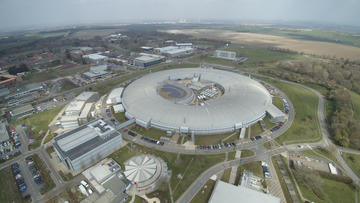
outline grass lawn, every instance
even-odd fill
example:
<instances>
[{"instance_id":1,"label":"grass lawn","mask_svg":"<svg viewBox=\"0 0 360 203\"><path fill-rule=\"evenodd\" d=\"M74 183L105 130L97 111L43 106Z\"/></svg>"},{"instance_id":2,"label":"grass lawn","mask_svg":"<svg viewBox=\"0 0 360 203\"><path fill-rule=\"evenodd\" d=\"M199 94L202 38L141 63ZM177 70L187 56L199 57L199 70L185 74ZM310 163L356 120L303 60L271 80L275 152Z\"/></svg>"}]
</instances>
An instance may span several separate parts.
<instances>
[{"instance_id":1,"label":"grass lawn","mask_svg":"<svg viewBox=\"0 0 360 203\"><path fill-rule=\"evenodd\" d=\"M64 69L57 68L59 69L57 69L53 70L55 74L59 77L62 77L72 75L78 73L82 73L88 71L90 67L89 65L78 65L70 68Z\"/></svg>"},{"instance_id":2,"label":"grass lawn","mask_svg":"<svg viewBox=\"0 0 360 203\"><path fill-rule=\"evenodd\" d=\"M207 155L187 155L181 154L179 160L177 160L177 154L173 153L166 153L152 149L137 145L135 145L138 151L142 153L148 153L162 158L166 162L168 166L168 170L172 170L171 182L171 186L173 191L174 199L178 199L181 195L192 183L199 175L210 167L225 160L225 154ZM183 176L179 180L178 176Z\"/></svg>"},{"instance_id":3,"label":"grass lawn","mask_svg":"<svg viewBox=\"0 0 360 203\"><path fill-rule=\"evenodd\" d=\"M130 130L134 131L139 134L156 140L160 140L160 137L166 136L166 132L164 131L159 130L155 128L151 128L147 129L137 125L134 126L130 128L132 129Z\"/></svg>"},{"instance_id":4,"label":"grass lawn","mask_svg":"<svg viewBox=\"0 0 360 203\"><path fill-rule=\"evenodd\" d=\"M282 101L281 97L275 96L274 98L273 96L272 102L276 107L282 111L284 107L283 101Z\"/></svg>"},{"instance_id":5,"label":"grass lawn","mask_svg":"<svg viewBox=\"0 0 360 203\"><path fill-rule=\"evenodd\" d=\"M58 135L55 133L49 133L46 137L44 141L44 143L46 143L50 141L56 136Z\"/></svg>"},{"instance_id":6,"label":"grass lawn","mask_svg":"<svg viewBox=\"0 0 360 203\"><path fill-rule=\"evenodd\" d=\"M210 135L196 135L195 138L195 144L198 145L212 145L221 143L221 140L226 139L224 138L228 137L234 133L235 132L231 132L229 133L222 134ZM231 142L227 140L226 140L225 142Z\"/></svg>"},{"instance_id":7,"label":"grass lawn","mask_svg":"<svg viewBox=\"0 0 360 203\"><path fill-rule=\"evenodd\" d=\"M253 125L249 128L251 128L251 133L250 137L254 137L259 135L259 134L263 132L263 131L259 122L257 122L257 123Z\"/></svg>"},{"instance_id":8,"label":"grass lawn","mask_svg":"<svg viewBox=\"0 0 360 203\"><path fill-rule=\"evenodd\" d=\"M265 143L264 142L264 147L267 149L271 149L271 145L270 141Z\"/></svg>"},{"instance_id":9,"label":"grass lawn","mask_svg":"<svg viewBox=\"0 0 360 203\"><path fill-rule=\"evenodd\" d=\"M0 180L2 184L1 185L3 186L0 186L0 202L28 202L23 200L19 191L16 184L15 178L12 174L11 166L5 168L0 170Z\"/></svg>"},{"instance_id":10,"label":"grass lawn","mask_svg":"<svg viewBox=\"0 0 360 203\"><path fill-rule=\"evenodd\" d=\"M261 163L260 161L256 161L254 162L253 162L239 166L237 172L235 181L235 185L237 185L241 183L241 177L243 173L244 170L250 171L251 172L256 176L263 178L264 178L262 166L261 168Z\"/></svg>"},{"instance_id":11,"label":"grass lawn","mask_svg":"<svg viewBox=\"0 0 360 203\"><path fill-rule=\"evenodd\" d=\"M255 155L255 152L251 151L253 150L243 149L245 150L241 150L241 158L249 157Z\"/></svg>"},{"instance_id":12,"label":"grass lawn","mask_svg":"<svg viewBox=\"0 0 360 203\"><path fill-rule=\"evenodd\" d=\"M232 168L228 168L226 169L225 169L222 178L221 176L221 180L225 182L229 182L230 175Z\"/></svg>"},{"instance_id":13,"label":"grass lawn","mask_svg":"<svg viewBox=\"0 0 360 203\"><path fill-rule=\"evenodd\" d=\"M31 156L33 158L35 166L39 170L42 181L43 179L44 185L45 185L44 190L40 191L41 194L44 194L52 189L56 186L51 177L49 173L47 172L49 171L47 167L43 161L40 158L37 154L35 154Z\"/></svg>"},{"instance_id":14,"label":"grass lawn","mask_svg":"<svg viewBox=\"0 0 360 203\"><path fill-rule=\"evenodd\" d=\"M235 158L235 156L236 152L234 151L230 151L232 152L228 152L228 160L234 160Z\"/></svg>"},{"instance_id":15,"label":"grass lawn","mask_svg":"<svg viewBox=\"0 0 360 203\"><path fill-rule=\"evenodd\" d=\"M271 122L269 118L267 117L266 116L263 120L265 124L267 129L270 129L276 125L276 123Z\"/></svg>"},{"instance_id":16,"label":"grass lawn","mask_svg":"<svg viewBox=\"0 0 360 203\"><path fill-rule=\"evenodd\" d=\"M126 121L127 119L125 116L125 112L114 113L114 111L113 107L111 107L111 111L113 116L114 116L117 121L121 123Z\"/></svg>"},{"instance_id":17,"label":"grass lawn","mask_svg":"<svg viewBox=\"0 0 360 203\"><path fill-rule=\"evenodd\" d=\"M118 163L121 165L122 169L124 169L124 162L133 156L136 155L136 152L130 150L130 146L129 144L125 146L116 151L109 156L109 157L113 159Z\"/></svg>"},{"instance_id":18,"label":"grass lawn","mask_svg":"<svg viewBox=\"0 0 360 203\"><path fill-rule=\"evenodd\" d=\"M263 79L278 88L287 95L292 102L295 109L295 118L293 123L291 127L282 135L275 139L281 144L285 141L299 141L311 139L320 139L321 137L318 119L317 120L317 115L318 97L312 92L302 87L278 81L273 80Z\"/></svg>"},{"instance_id":19,"label":"grass lawn","mask_svg":"<svg viewBox=\"0 0 360 203\"><path fill-rule=\"evenodd\" d=\"M30 149L34 149L40 146L42 138L46 133L48 129L48 126L50 123L54 118L61 110L65 105L61 105L52 109L38 113L32 115L32 116L28 117L25 119L20 120L16 122L16 126L17 125L24 122L27 127L26 131L31 133L32 138L36 141L28 146Z\"/></svg>"},{"instance_id":20,"label":"grass lawn","mask_svg":"<svg viewBox=\"0 0 360 203\"><path fill-rule=\"evenodd\" d=\"M322 159L325 159L322 156L323 156L327 158L331 160L339 165L340 165L337 160L335 156L330 152L327 150L323 148L316 148L312 150L308 150L302 151L302 153L311 157L317 158L318 157ZM323 155L321 156L319 155Z\"/></svg>"},{"instance_id":21,"label":"grass lawn","mask_svg":"<svg viewBox=\"0 0 360 203\"><path fill-rule=\"evenodd\" d=\"M78 191L80 190L76 187L78 186L74 186L72 187L68 187L64 190L58 195L54 197L47 201L45 202L48 203L55 203L67 201L70 203L75 203L79 202L87 197ZM74 194L71 190L76 191Z\"/></svg>"},{"instance_id":22,"label":"grass lawn","mask_svg":"<svg viewBox=\"0 0 360 203\"><path fill-rule=\"evenodd\" d=\"M78 86L73 83L68 79L63 79L62 82L61 88L61 92L67 91L75 88L78 87Z\"/></svg>"},{"instance_id":23,"label":"grass lawn","mask_svg":"<svg viewBox=\"0 0 360 203\"><path fill-rule=\"evenodd\" d=\"M191 203L207 203L209 200L213 190L216 182L210 179L206 182L206 183L201 189L194 197L191 201Z\"/></svg>"},{"instance_id":24,"label":"grass lawn","mask_svg":"<svg viewBox=\"0 0 360 203\"><path fill-rule=\"evenodd\" d=\"M271 158L271 159L277 174L281 187L285 197L287 203L291 203L293 202L290 194L288 189L281 172L280 171L279 165L277 163L274 157ZM288 174L289 176L291 175L289 174Z\"/></svg>"},{"instance_id":25,"label":"grass lawn","mask_svg":"<svg viewBox=\"0 0 360 203\"><path fill-rule=\"evenodd\" d=\"M360 176L360 155L352 154L348 153L344 153L343 151L342 156L348 165L359 178Z\"/></svg>"}]
</instances>

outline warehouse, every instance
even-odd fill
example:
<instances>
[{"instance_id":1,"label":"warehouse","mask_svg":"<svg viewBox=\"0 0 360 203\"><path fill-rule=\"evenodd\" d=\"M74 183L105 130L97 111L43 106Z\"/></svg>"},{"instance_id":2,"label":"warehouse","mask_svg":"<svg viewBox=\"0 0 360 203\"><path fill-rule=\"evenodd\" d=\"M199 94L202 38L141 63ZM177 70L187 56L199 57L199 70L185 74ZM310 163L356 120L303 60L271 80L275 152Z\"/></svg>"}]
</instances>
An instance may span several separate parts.
<instances>
[{"instance_id":1,"label":"warehouse","mask_svg":"<svg viewBox=\"0 0 360 203\"><path fill-rule=\"evenodd\" d=\"M234 202L238 202L265 203L263 202L270 203L279 203L281 202L280 198L261 192L257 191L241 186L237 186L218 180L216 183L212 193L209 200L209 203L213 203Z\"/></svg>"},{"instance_id":2,"label":"warehouse","mask_svg":"<svg viewBox=\"0 0 360 203\"><path fill-rule=\"evenodd\" d=\"M83 58L87 61L91 63L95 63L97 64L105 61L109 58L106 56L104 56L98 53L93 53L95 54L83 55Z\"/></svg>"},{"instance_id":3,"label":"warehouse","mask_svg":"<svg viewBox=\"0 0 360 203\"><path fill-rule=\"evenodd\" d=\"M29 105L25 105L21 107L16 108L9 112L9 116L11 120L17 120L21 118L23 118L27 116L32 115L35 111L35 109L31 106L33 105L27 104Z\"/></svg>"},{"instance_id":4,"label":"warehouse","mask_svg":"<svg viewBox=\"0 0 360 203\"><path fill-rule=\"evenodd\" d=\"M272 122L284 122L285 120L285 114L275 106L272 104L268 106L267 111L266 109L267 114Z\"/></svg>"},{"instance_id":5,"label":"warehouse","mask_svg":"<svg viewBox=\"0 0 360 203\"><path fill-rule=\"evenodd\" d=\"M230 60L236 60L236 52L229 51L217 50L214 53L214 57L219 58Z\"/></svg>"},{"instance_id":6,"label":"warehouse","mask_svg":"<svg viewBox=\"0 0 360 203\"><path fill-rule=\"evenodd\" d=\"M85 72L81 74L83 78L87 79L88 80L95 80L103 78L109 76L111 73L108 69L106 65L100 65L96 66L92 66L88 72Z\"/></svg>"},{"instance_id":7,"label":"warehouse","mask_svg":"<svg viewBox=\"0 0 360 203\"><path fill-rule=\"evenodd\" d=\"M170 46L166 46L168 47L156 48L155 49L156 51L162 55L169 57L179 57L187 55L192 54L194 49L190 47L184 47Z\"/></svg>"},{"instance_id":8,"label":"warehouse","mask_svg":"<svg viewBox=\"0 0 360 203\"><path fill-rule=\"evenodd\" d=\"M122 137L120 133L115 130L112 126L105 121L101 119L97 119L68 132L54 138L53 142L54 148L60 160L70 169L74 171L78 171L97 161L108 154L112 152L122 144Z\"/></svg>"},{"instance_id":9,"label":"warehouse","mask_svg":"<svg viewBox=\"0 0 360 203\"><path fill-rule=\"evenodd\" d=\"M135 66L142 67L147 67L164 62L166 61L165 57L157 55L151 54L141 53L139 54L140 56L136 58L135 58L133 63Z\"/></svg>"},{"instance_id":10,"label":"warehouse","mask_svg":"<svg viewBox=\"0 0 360 203\"><path fill-rule=\"evenodd\" d=\"M113 105L121 103L121 99L122 93L124 89L125 88L120 87L118 88L116 88L111 91L107 98L106 104L109 105Z\"/></svg>"},{"instance_id":11,"label":"warehouse","mask_svg":"<svg viewBox=\"0 0 360 203\"><path fill-rule=\"evenodd\" d=\"M9 136L6 126L6 122L5 120L1 120L0 123L0 144L1 144L6 141L8 141L10 137Z\"/></svg>"}]
</instances>

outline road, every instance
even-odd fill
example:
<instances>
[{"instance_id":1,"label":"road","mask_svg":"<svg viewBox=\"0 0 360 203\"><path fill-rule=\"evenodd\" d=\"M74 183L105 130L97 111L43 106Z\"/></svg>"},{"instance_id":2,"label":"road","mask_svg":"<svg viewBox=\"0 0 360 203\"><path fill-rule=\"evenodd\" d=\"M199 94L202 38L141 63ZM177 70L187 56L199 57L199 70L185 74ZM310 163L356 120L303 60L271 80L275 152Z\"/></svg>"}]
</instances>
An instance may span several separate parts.
<instances>
[{"instance_id":1,"label":"road","mask_svg":"<svg viewBox=\"0 0 360 203\"><path fill-rule=\"evenodd\" d=\"M291 100L288 99L285 94L279 91L279 94L289 102L290 110L288 120L279 130L274 132L270 136L266 136L262 139L253 142L248 140L239 142L236 147L227 148L223 148L220 150L211 150L189 149L180 145L174 144L161 146L146 142L140 139L140 136L132 137L123 132L124 138L141 145L158 150L168 152L186 154L213 154L245 149L252 149L256 154L252 157L220 163L210 168L200 175L178 200L177 202L189 202L193 197L201 188L211 176L225 169L233 166L240 165L255 161L265 160L269 164L273 165L270 160L271 156L289 150L300 150L297 145L285 144L283 146L270 150L264 149L263 145L264 143L277 137L284 133L291 125L294 119L295 113ZM319 98L318 110L317 114L320 126L322 137L321 141L313 142L317 140L303 140L303 142L311 142L308 146L317 147L325 147L329 149L335 149L335 153L336 157L344 171L357 184L359 184L359 179L347 165L341 156L341 151L360 154L359 151L341 148L338 147L333 144L328 133L326 123L324 116L324 99L322 95L315 90L304 85L282 80L281 81L291 84L303 87L315 93ZM70 181L64 182L50 163L48 155L45 150L44 145L42 145L38 148L28 152L26 148L22 149L23 154L15 158L0 165L0 170L16 162L22 161L25 157L35 153L38 154L48 167L51 176L56 184L55 188L43 196L34 196L36 201L43 202L60 193L65 188L70 185L78 183L81 179L81 176L77 177ZM72 91L82 90L88 86L83 87L71 90ZM258 75L262 77L266 77L268 76ZM222 68L227 68L226 66L222 66ZM67 92L61 93L66 95ZM267 77L273 79L275 78Z\"/></svg>"}]
</instances>

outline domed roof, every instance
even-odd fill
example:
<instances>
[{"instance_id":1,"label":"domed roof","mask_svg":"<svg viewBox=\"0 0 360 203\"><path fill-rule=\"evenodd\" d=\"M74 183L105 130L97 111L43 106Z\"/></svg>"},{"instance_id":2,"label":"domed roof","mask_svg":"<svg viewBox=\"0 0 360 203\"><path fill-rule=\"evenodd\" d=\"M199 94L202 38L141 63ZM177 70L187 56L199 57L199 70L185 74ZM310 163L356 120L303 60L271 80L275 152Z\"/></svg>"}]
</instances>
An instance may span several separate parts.
<instances>
[{"instance_id":1,"label":"domed roof","mask_svg":"<svg viewBox=\"0 0 360 203\"><path fill-rule=\"evenodd\" d=\"M124 173L127 178L128 179L133 182L139 183L147 180L151 178L156 172L157 168L157 164L153 157L147 155L143 155L141 156L137 156L132 158L125 163L125 171Z\"/></svg>"}]
</instances>

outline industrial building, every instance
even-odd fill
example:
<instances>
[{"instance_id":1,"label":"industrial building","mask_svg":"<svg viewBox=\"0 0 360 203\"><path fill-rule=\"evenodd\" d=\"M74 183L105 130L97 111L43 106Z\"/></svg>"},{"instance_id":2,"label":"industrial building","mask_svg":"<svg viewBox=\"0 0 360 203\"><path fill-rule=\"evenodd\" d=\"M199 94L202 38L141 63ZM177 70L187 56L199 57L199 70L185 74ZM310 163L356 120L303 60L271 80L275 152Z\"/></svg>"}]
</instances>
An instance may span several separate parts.
<instances>
[{"instance_id":1,"label":"industrial building","mask_svg":"<svg viewBox=\"0 0 360 203\"><path fill-rule=\"evenodd\" d=\"M122 103L126 112L125 114L128 119L134 118L137 124L146 128L152 127L167 131L178 132L192 134L216 134L230 132L251 126L264 118L267 112L272 110L273 106L271 96L264 86L249 77L226 71L208 68L185 68L161 71L144 76L130 84L123 92Z\"/></svg>"},{"instance_id":2,"label":"industrial building","mask_svg":"<svg viewBox=\"0 0 360 203\"><path fill-rule=\"evenodd\" d=\"M140 56L135 58L133 62L134 65L140 67L147 67L164 62L166 61L165 57L163 56L156 55L152 54L140 53Z\"/></svg>"},{"instance_id":3,"label":"industrial building","mask_svg":"<svg viewBox=\"0 0 360 203\"><path fill-rule=\"evenodd\" d=\"M125 88L120 87L118 88L116 88L111 91L107 98L106 104L109 105L113 105L121 103L121 99L122 93L124 89Z\"/></svg>"},{"instance_id":4,"label":"industrial building","mask_svg":"<svg viewBox=\"0 0 360 203\"><path fill-rule=\"evenodd\" d=\"M169 57L179 57L187 55L192 54L194 50L192 47L186 47L170 46L166 46L168 47L156 48L155 47L155 51L160 54Z\"/></svg>"},{"instance_id":5,"label":"industrial building","mask_svg":"<svg viewBox=\"0 0 360 203\"><path fill-rule=\"evenodd\" d=\"M97 119L68 132L58 136L54 138L53 143L54 148L60 160L70 169L74 171L78 171L97 161L112 152L122 144L122 135L117 131L106 121L101 119Z\"/></svg>"},{"instance_id":6,"label":"industrial building","mask_svg":"<svg viewBox=\"0 0 360 203\"><path fill-rule=\"evenodd\" d=\"M29 95L39 94L37 93L42 92L46 90L45 85L38 83L35 83L26 85L25 86L20 88L15 92L5 97L6 100L14 99L18 99Z\"/></svg>"},{"instance_id":7,"label":"industrial building","mask_svg":"<svg viewBox=\"0 0 360 203\"><path fill-rule=\"evenodd\" d=\"M234 202L238 202L265 203L263 202L270 203L279 203L281 202L280 198L272 196L272 195L257 191L241 186L237 186L218 180L215 185L212 193L209 200L209 203L213 203Z\"/></svg>"},{"instance_id":8,"label":"industrial building","mask_svg":"<svg viewBox=\"0 0 360 203\"><path fill-rule=\"evenodd\" d=\"M9 140L10 139L6 126L6 119L5 121L4 119L0 121L0 144L2 144L4 142Z\"/></svg>"},{"instance_id":9,"label":"industrial building","mask_svg":"<svg viewBox=\"0 0 360 203\"><path fill-rule=\"evenodd\" d=\"M82 58L91 63L94 63L97 64L105 61L109 58L106 56L104 56L99 53L95 53L93 54L83 55Z\"/></svg>"},{"instance_id":10,"label":"industrial building","mask_svg":"<svg viewBox=\"0 0 360 203\"><path fill-rule=\"evenodd\" d=\"M236 60L236 52L231 51L217 50L214 53L214 57L219 58L230 60Z\"/></svg>"},{"instance_id":11,"label":"industrial building","mask_svg":"<svg viewBox=\"0 0 360 203\"><path fill-rule=\"evenodd\" d=\"M176 43L176 46L180 48L192 48L193 46L193 44L191 43Z\"/></svg>"},{"instance_id":12,"label":"industrial building","mask_svg":"<svg viewBox=\"0 0 360 203\"><path fill-rule=\"evenodd\" d=\"M90 70L81 74L83 78L87 79L88 80L95 80L103 78L109 76L111 73L108 69L107 65L96 65L98 66L94 66L90 67Z\"/></svg>"},{"instance_id":13,"label":"industrial building","mask_svg":"<svg viewBox=\"0 0 360 203\"><path fill-rule=\"evenodd\" d=\"M125 167L124 174L128 180L132 182L134 189L132 190L135 194L148 193L155 191L166 176L168 168L166 163L161 159L152 155L144 154L143 155L135 156L131 158L124 163Z\"/></svg>"},{"instance_id":14,"label":"industrial building","mask_svg":"<svg viewBox=\"0 0 360 203\"><path fill-rule=\"evenodd\" d=\"M85 123L88 121L91 110L93 110L94 103L99 99L99 96L97 92L82 92L81 94L76 97L65 107L64 112L60 119L60 124L63 129L68 130L75 128L79 126L79 124Z\"/></svg>"},{"instance_id":15,"label":"industrial building","mask_svg":"<svg viewBox=\"0 0 360 203\"><path fill-rule=\"evenodd\" d=\"M13 120L17 120L28 116L33 114L35 111L35 109L31 106L33 105L27 104L29 105L25 105L14 109L9 112L9 119Z\"/></svg>"},{"instance_id":16,"label":"industrial building","mask_svg":"<svg viewBox=\"0 0 360 203\"><path fill-rule=\"evenodd\" d=\"M120 203L125 201L128 196L125 192L131 187L131 183L123 176L121 166L117 162L112 159L106 158L94 166L86 170L82 173L87 179L88 181L99 194L99 198L95 202L113 202Z\"/></svg>"},{"instance_id":17,"label":"industrial building","mask_svg":"<svg viewBox=\"0 0 360 203\"><path fill-rule=\"evenodd\" d=\"M266 111L268 116L272 122L284 122L286 117L286 115L274 105L272 104L273 105L269 105Z\"/></svg>"}]
</instances>

